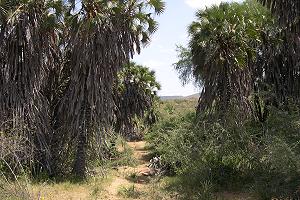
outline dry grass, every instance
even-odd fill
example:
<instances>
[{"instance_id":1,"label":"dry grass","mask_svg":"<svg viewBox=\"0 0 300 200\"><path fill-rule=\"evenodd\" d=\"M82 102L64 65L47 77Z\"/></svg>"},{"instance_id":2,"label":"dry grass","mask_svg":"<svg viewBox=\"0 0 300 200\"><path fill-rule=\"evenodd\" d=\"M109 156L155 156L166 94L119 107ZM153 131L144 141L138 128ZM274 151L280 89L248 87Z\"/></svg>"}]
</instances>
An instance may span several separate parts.
<instances>
[{"instance_id":1,"label":"dry grass","mask_svg":"<svg viewBox=\"0 0 300 200\"><path fill-rule=\"evenodd\" d=\"M32 194L30 193L28 185L26 181L11 182L5 179L6 178L1 178L0 181L0 199L3 200L29 200L33 199L32 196Z\"/></svg>"},{"instance_id":2,"label":"dry grass","mask_svg":"<svg viewBox=\"0 0 300 200\"><path fill-rule=\"evenodd\" d=\"M112 180L114 174L111 174L105 177L99 177L91 178L87 181L82 183L74 183L69 181L58 183L50 183L36 184L32 184L30 187L31 192L34 199L53 200L83 200L96 199L100 199L104 192L105 185L109 184Z\"/></svg>"},{"instance_id":3,"label":"dry grass","mask_svg":"<svg viewBox=\"0 0 300 200\"><path fill-rule=\"evenodd\" d=\"M192 99L186 99L170 100L162 101L159 106L159 111L161 115L161 117L165 118L169 118L175 116L180 116L184 113L192 112L196 110L197 102L198 104L198 99L190 98Z\"/></svg>"}]
</instances>

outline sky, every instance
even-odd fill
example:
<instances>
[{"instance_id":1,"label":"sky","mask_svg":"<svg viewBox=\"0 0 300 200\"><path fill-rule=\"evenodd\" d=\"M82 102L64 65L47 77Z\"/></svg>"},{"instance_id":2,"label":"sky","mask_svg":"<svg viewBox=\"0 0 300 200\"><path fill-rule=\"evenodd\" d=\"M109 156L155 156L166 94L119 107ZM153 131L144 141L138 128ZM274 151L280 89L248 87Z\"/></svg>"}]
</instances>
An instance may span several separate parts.
<instances>
[{"instance_id":1,"label":"sky","mask_svg":"<svg viewBox=\"0 0 300 200\"><path fill-rule=\"evenodd\" d=\"M188 39L187 27L195 18L195 12L199 9L204 9L213 5L214 4L220 4L222 0L165 0L166 4L166 11L155 19L159 22L159 30L152 36L152 40L150 44L142 50L140 55L134 56L134 61L139 64L145 65L156 72L156 78L162 87L158 94L161 96L187 96L199 92L199 88L195 88L192 83L183 87L177 73L172 65L177 61L176 44L187 45Z\"/></svg>"}]
</instances>

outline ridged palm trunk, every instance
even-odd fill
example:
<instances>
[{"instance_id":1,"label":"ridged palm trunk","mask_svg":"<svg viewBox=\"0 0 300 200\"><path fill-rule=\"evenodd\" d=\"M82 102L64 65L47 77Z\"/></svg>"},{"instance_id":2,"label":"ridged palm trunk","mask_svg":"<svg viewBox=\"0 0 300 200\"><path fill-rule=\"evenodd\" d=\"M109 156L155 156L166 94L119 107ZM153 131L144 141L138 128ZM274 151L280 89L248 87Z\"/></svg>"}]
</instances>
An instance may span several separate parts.
<instances>
[{"instance_id":1,"label":"ridged palm trunk","mask_svg":"<svg viewBox=\"0 0 300 200\"><path fill-rule=\"evenodd\" d=\"M76 152L74 165L73 168L73 173L75 177L81 179L85 179L86 177L86 142L87 140L86 135L84 129L80 130L78 137L78 143Z\"/></svg>"},{"instance_id":2,"label":"ridged palm trunk","mask_svg":"<svg viewBox=\"0 0 300 200\"><path fill-rule=\"evenodd\" d=\"M87 161L87 136L91 130L90 127L90 111L89 106L85 103L82 109L82 114L83 118L80 126L77 138L77 146L74 163L73 170L73 175L78 179L82 180L86 178L86 174L87 164L86 159Z\"/></svg>"}]
</instances>

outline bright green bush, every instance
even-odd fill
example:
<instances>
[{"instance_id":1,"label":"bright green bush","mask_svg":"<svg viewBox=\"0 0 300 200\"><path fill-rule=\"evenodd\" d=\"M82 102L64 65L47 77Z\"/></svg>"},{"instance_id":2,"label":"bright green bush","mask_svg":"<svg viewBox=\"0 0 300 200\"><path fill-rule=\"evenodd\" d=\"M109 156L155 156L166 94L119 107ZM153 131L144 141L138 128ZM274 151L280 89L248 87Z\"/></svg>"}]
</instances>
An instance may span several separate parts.
<instances>
[{"instance_id":1,"label":"bright green bush","mask_svg":"<svg viewBox=\"0 0 300 200\"><path fill-rule=\"evenodd\" d=\"M154 127L147 137L153 148L153 152L162 156L162 160L168 168L180 176L188 180L183 182L189 189L194 188L194 194L199 196L199 190L203 190L203 183L211 183L210 191L215 192L225 190L233 190L246 191L263 199L270 199L273 197L283 198L295 196L300 183L300 133L300 117L299 110L296 106L284 110L276 108L271 108L269 117L267 121L262 123L251 120L241 124L232 112L232 118L224 123L213 121L206 119L196 120L196 116L194 112L187 112L180 115L167 118L163 118L161 122Z\"/></svg>"}]
</instances>

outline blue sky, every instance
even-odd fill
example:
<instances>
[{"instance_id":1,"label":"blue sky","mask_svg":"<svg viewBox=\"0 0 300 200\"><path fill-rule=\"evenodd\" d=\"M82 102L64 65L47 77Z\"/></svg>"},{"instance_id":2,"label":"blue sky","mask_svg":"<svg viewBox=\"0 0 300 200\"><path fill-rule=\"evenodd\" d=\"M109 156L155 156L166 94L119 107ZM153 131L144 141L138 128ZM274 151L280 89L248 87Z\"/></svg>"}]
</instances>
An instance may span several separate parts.
<instances>
[{"instance_id":1,"label":"blue sky","mask_svg":"<svg viewBox=\"0 0 300 200\"><path fill-rule=\"evenodd\" d=\"M222 0L165 0L166 4L166 11L155 19L159 22L159 29L152 37L152 42L147 47L143 49L140 55L134 56L134 61L148 67L156 72L156 76L162 87L159 93L160 96L181 95L186 96L200 91L191 84L187 85L183 87L176 72L171 65L177 61L176 44L187 44L188 40L187 27L195 18L194 15L198 8L202 9L208 6L208 7L214 4L219 4Z\"/></svg>"}]
</instances>

